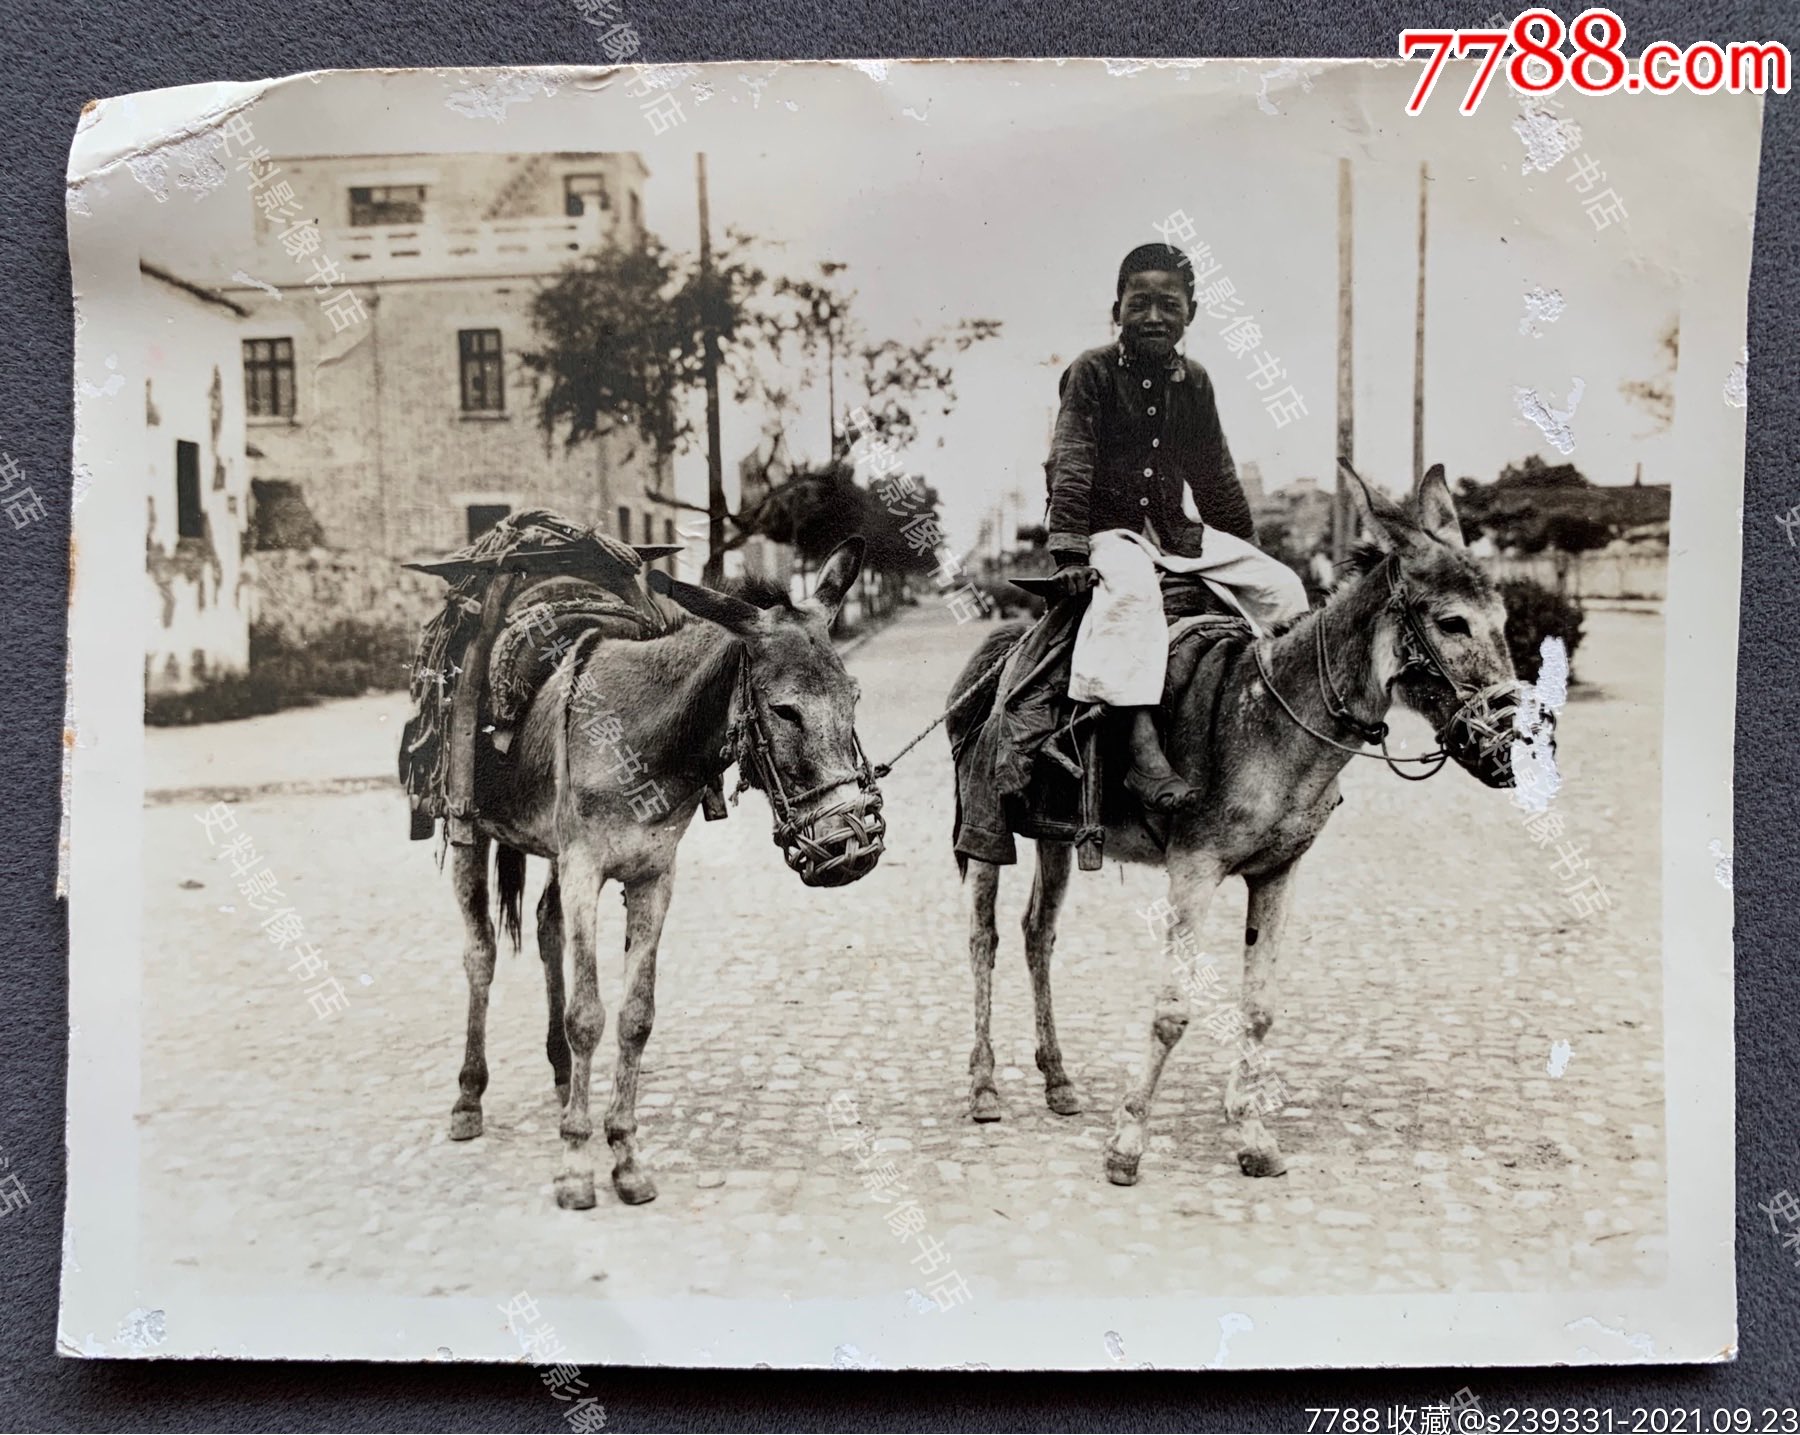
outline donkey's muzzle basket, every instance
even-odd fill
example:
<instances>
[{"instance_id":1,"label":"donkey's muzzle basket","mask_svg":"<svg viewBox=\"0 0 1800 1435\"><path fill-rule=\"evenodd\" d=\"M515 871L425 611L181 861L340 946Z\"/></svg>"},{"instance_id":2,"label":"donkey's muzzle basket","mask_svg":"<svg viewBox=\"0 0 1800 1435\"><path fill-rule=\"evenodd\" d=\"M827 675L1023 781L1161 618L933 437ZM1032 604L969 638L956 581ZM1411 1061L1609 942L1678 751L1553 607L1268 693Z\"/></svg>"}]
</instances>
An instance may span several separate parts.
<instances>
[{"instance_id":1,"label":"donkey's muzzle basket","mask_svg":"<svg viewBox=\"0 0 1800 1435\"><path fill-rule=\"evenodd\" d=\"M1511 750L1520 735L1517 725L1521 714L1514 685L1497 685L1472 698L1457 711L1439 734L1439 743L1457 764L1490 788L1511 788L1516 782ZM1546 731L1553 745L1553 714L1543 713L1540 720L1551 725Z\"/></svg>"},{"instance_id":2,"label":"donkey's muzzle basket","mask_svg":"<svg viewBox=\"0 0 1800 1435\"><path fill-rule=\"evenodd\" d=\"M886 829L880 792L871 786L816 813L803 824L781 826L774 834L789 867L810 887L840 887L856 881L874 869L884 849Z\"/></svg>"}]
</instances>

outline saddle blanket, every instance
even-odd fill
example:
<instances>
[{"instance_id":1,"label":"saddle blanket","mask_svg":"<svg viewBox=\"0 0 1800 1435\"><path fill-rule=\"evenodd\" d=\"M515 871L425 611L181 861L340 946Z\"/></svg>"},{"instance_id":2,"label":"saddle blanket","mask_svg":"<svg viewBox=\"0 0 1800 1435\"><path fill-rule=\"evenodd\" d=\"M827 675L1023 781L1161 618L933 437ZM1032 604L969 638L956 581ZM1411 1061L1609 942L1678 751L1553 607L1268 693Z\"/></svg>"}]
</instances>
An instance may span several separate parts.
<instances>
[{"instance_id":1,"label":"saddle blanket","mask_svg":"<svg viewBox=\"0 0 1800 1435\"><path fill-rule=\"evenodd\" d=\"M1081 843L1097 842L1103 823L1137 815L1137 806L1107 774L1122 774L1128 762L1117 725L1102 723L1103 706L1070 700L1067 679L1073 636L1080 612L1079 600L1064 600L1019 639L1000 674L989 705L977 701L954 722L951 738L956 770L956 818L954 844L957 855L1003 865L1016 862L1015 835ZM1225 666L1256 635L1246 618L1214 611L1174 618L1163 625L1163 686L1155 698L1165 706L1179 700L1194 683L1205 686L1207 726ZM1183 595L1171 591L1169 607L1183 606Z\"/></svg>"},{"instance_id":2,"label":"saddle blanket","mask_svg":"<svg viewBox=\"0 0 1800 1435\"><path fill-rule=\"evenodd\" d=\"M603 534L545 510L526 510L508 516L467 548L425 568L446 578L450 585L442 608L422 627L411 684L412 712L403 729L397 767L412 808L412 835L419 840L431 836L436 818L471 815L481 725L515 722L549 672L581 631L599 625L625 636L644 636L658 627L660 611L638 577L643 564L635 551ZM535 566L508 573L500 565L526 555ZM455 711L465 711L460 728L452 719Z\"/></svg>"}]
</instances>

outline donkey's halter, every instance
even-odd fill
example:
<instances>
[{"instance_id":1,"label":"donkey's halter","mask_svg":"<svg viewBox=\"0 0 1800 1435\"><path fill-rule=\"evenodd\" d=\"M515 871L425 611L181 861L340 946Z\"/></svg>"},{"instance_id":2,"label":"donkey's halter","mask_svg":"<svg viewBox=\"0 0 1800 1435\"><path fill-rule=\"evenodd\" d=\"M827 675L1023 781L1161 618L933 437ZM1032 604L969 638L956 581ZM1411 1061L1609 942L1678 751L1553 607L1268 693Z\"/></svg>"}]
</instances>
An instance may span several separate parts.
<instances>
[{"instance_id":1,"label":"donkey's halter","mask_svg":"<svg viewBox=\"0 0 1800 1435\"><path fill-rule=\"evenodd\" d=\"M751 674L752 661L747 651L740 662L734 711L721 755L726 764L737 763L740 777L731 797L734 803L749 786L764 790L774 818L773 838L788 864L809 886L836 886L856 879L872 868L884 848L885 822L881 814L882 799L872 769L853 730L856 771L833 777L791 795L775 761L764 710L766 702ZM802 818L807 804L823 793L851 781L857 783L857 794Z\"/></svg>"},{"instance_id":2,"label":"donkey's halter","mask_svg":"<svg viewBox=\"0 0 1800 1435\"><path fill-rule=\"evenodd\" d=\"M1449 687L1463 703L1436 731L1438 749L1419 757L1395 757L1386 749L1389 730L1385 721L1366 723L1351 713L1330 669L1322 618L1314 624L1316 672L1321 698L1332 720L1356 734L1365 744L1381 746L1379 755L1343 743L1305 723L1275 687L1260 642L1252 648L1264 684L1290 719L1313 737L1351 755L1385 761L1396 775L1414 782L1433 777L1453 755L1444 745L1444 734L1461 724L1484 750L1510 739L1488 715L1491 699L1508 685L1476 688L1455 678L1434 639L1430 635L1400 573L1398 559L1390 553L1382 562L1388 591L1382 611L1395 613L1399 619L1394 652L1399 665L1387 684L1389 691L1408 671L1420 671ZM1415 775L1404 770L1403 763L1430 767Z\"/></svg>"}]
</instances>

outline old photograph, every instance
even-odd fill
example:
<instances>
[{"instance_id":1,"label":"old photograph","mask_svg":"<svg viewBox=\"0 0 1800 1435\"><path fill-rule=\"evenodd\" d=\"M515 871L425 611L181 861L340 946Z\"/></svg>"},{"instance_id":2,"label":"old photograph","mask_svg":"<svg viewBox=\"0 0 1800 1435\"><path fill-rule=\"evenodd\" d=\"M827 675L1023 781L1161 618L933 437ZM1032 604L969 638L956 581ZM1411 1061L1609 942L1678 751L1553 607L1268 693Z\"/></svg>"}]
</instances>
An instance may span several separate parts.
<instances>
[{"instance_id":1,"label":"old photograph","mask_svg":"<svg viewBox=\"0 0 1800 1435\"><path fill-rule=\"evenodd\" d=\"M1419 67L1391 62L865 62L546 70L336 72L99 100L76 135L67 191L78 349L66 860L71 922L70 1183L59 1350L66 1355L515 1361L535 1367L572 1430L604 1428L606 1391L576 1364L1114 1369L1714 1361L1733 1355L1731 774L1746 300L1761 111L1758 95L1531 95L1500 82L1470 115L1445 96L1408 115Z\"/></svg>"}]
</instances>

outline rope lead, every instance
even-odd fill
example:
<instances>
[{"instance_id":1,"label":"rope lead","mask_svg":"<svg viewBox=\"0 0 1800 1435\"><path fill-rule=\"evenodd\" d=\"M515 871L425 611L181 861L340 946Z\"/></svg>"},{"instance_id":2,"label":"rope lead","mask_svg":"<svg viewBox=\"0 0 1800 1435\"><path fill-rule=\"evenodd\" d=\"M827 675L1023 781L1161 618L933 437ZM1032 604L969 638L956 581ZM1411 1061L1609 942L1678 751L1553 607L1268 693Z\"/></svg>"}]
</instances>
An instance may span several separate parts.
<instances>
[{"instance_id":1,"label":"rope lead","mask_svg":"<svg viewBox=\"0 0 1800 1435\"><path fill-rule=\"evenodd\" d=\"M876 765L872 771L878 781L886 778L901 759L984 688L989 678L993 677L1010 659L1024 640L1025 634L1021 634L1007 650L980 675L978 679L923 729L902 747L889 761Z\"/></svg>"}]
</instances>

